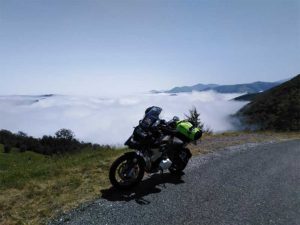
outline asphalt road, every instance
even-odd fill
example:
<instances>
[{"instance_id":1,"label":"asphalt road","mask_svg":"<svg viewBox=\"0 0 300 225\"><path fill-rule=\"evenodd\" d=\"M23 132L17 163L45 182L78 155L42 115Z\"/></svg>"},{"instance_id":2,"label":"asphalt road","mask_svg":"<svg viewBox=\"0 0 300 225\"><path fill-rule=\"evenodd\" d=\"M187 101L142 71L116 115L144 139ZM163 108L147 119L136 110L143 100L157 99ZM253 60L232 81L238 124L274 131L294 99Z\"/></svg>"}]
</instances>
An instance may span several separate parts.
<instances>
[{"instance_id":1,"label":"asphalt road","mask_svg":"<svg viewBox=\"0 0 300 225\"><path fill-rule=\"evenodd\" d=\"M300 225L300 140L277 143L253 144L231 147L223 151L203 156L193 157L183 176L176 178L167 173L163 175L155 175L144 180L138 188L129 193L120 193L112 189L102 190L103 197L94 202L76 209L58 220L53 224L84 224L88 225L95 224L181 224L243 225L266 224Z\"/></svg>"}]
</instances>

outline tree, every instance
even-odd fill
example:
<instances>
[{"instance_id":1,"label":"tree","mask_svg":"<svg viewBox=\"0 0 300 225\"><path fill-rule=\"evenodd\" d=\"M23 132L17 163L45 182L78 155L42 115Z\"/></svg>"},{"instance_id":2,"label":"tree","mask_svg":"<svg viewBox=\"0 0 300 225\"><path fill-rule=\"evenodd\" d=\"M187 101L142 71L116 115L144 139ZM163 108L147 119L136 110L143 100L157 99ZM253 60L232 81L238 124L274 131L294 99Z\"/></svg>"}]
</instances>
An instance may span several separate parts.
<instances>
[{"instance_id":1,"label":"tree","mask_svg":"<svg viewBox=\"0 0 300 225\"><path fill-rule=\"evenodd\" d=\"M201 129L203 133L210 134L214 133L213 132L213 131L210 127L206 126L205 127L203 122L202 124L200 117L200 112L199 114L195 106L193 108L189 110L189 115L185 115L186 119L191 123L194 124L192 125Z\"/></svg>"},{"instance_id":2,"label":"tree","mask_svg":"<svg viewBox=\"0 0 300 225\"><path fill-rule=\"evenodd\" d=\"M193 108L189 110L189 115L185 115L186 119L191 123L192 123L194 127L197 127L201 129L202 130L204 126L205 125L201 122L200 117L200 112L199 114L195 106Z\"/></svg>"},{"instance_id":3,"label":"tree","mask_svg":"<svg viewBox=\"0 0 300 225\"><path fill-rule=\"evenodd\" d=\"M67 129L61 129L55 133L55 137L59 139L71 140L75 139L75 135L74 134L71 130Z\"/></svg>"},{"instance_id":4,"label":"tree","mask_svg":"<svg viewBox=\"0 0 300 225\"><path fill-rule=\"evenodd\" d=\"M18 131L17 135L21 137L27 137L29 136L25 133L21 131Z\"/></svg>"}]
</instances>

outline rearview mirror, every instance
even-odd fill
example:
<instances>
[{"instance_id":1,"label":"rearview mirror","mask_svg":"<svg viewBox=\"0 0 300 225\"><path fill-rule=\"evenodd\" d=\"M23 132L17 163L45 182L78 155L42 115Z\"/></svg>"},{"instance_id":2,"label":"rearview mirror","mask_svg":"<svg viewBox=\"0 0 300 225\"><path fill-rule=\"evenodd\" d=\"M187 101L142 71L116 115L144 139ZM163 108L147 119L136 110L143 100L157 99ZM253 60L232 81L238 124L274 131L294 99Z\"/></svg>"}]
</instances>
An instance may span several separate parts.
<instances>
[{"instance_id":1,"label":"rearview mirror","mask_svg":"<svg viewBox=\"0 0 300 225\"><path fill-rule=\"evenodd\" d=\"M179 117L175 116L173 118L174 121L179 121Z\"/></svg>"}]
</instances>

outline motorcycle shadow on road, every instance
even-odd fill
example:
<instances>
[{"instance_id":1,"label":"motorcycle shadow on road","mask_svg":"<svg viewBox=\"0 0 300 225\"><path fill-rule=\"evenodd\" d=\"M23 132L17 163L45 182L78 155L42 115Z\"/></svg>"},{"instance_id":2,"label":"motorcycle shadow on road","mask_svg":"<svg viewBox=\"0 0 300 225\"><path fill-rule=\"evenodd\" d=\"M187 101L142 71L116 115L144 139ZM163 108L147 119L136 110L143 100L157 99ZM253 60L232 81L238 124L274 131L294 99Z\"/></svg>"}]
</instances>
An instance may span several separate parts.
<instances>
[{"instance_id":1,"label":"motorcycle shadow on road","mask_svg":"<svg viewBox=\"0 0 300 225\"><path fill-rule=\"evenodd\" d=\"M151 203L149 200L144 199L144 197L150 194L157 193L161 192L163 188L167 188L165 184L170 183L170 184L174 184L176 185L184 183L181 176L185 174L183 173L180 175L174 175L169 173L165 173L163 174L154 174L150 176L151 177L145 179L138 185L134 188L130 190L122 191L118 190L113 187L106 189L101 190L102 196L102 198L107 200L110 201L124 201L128 202L133 200L137 203L141 205L147 205Z\"/></svg>"}]
</instances>

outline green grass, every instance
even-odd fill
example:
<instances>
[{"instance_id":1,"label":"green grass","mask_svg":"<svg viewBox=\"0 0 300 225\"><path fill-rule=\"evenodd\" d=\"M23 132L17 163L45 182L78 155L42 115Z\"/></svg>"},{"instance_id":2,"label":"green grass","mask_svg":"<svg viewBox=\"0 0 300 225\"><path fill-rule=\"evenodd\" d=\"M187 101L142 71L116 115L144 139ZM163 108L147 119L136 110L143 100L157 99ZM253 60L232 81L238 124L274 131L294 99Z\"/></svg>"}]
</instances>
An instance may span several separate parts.
<instances>
[{"instance_id":1,"label":"green grass","mask_svg":"<svg viewBox=\"0 0 300 225\"><path fill-rule=\"evenodd\" d=\"M22 153L15 151L8 153L3 153L3 145L0 146L0 224L41 224L46 222L51 217L56 214L74 207L81 203L100 196L100 189L109 186L107 173L110 165L115 158L127 150L100 150L84 149L78 153L67 155L46 156L29 151Z\"/></svg>"},{"instance_id":2,"label":"green grass","mask_svg":"<svg viewBox=\"0 0 300 225\"><path fill-rule=\"evenodd\" d=\"M61 175L65 175L66 169L68 169L69 173L72 173L71 168L88 168L92 166L100 167L103 169L107 169L107 163L111 157L116 155L112 150L95 151L87 149L76 154L59 156L46 156L29 151L24 153L0 153L0 169L1 173L0 182L0 189L13 188L22 189L27 182L32 180L37 181L41 181L45 179L50 179Z\"/></svg>"}]
</instances>

